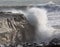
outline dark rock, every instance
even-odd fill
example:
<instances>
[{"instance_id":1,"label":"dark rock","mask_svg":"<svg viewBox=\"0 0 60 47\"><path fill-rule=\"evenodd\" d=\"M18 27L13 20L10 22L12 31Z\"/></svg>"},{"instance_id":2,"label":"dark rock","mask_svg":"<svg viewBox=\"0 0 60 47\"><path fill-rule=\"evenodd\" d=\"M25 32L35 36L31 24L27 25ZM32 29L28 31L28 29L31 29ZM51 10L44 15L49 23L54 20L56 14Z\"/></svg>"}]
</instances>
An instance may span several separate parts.
<instances>
[{"instance_id":1,"label":"dark rock","mask_svg":"<svg viewBox=\"0 0 60 47\"><path fill-rule=\"evenodd\" d=\"M48 46L49 47L60 47L60 39L56 38L55 38L51 40Z\"/></svg>"},{"instance_id":2,"label":"dark rock","mask_svg":"<svg viewBox=\"0 0 60 47\"><path fill-rule=\"evenodd\" d=\"M54 40L53 38L49 44L54 45L58 45L60 43L60 39L56 38L54 38Z\"/></svg>"}]
</instances>

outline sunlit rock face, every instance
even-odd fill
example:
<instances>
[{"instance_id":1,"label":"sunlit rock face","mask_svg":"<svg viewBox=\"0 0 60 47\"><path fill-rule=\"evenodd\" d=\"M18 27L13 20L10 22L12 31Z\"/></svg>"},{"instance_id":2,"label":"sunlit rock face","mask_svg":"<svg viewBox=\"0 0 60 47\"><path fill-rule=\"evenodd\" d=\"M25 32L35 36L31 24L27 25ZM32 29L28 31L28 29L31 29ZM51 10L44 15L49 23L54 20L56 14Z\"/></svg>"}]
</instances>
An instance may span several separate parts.
<instances>
[{"instance_id":1,"label":"sunlit rock face","mask_svg":"<svg viewBox=\"0 0 60 47\"><path fill-rule=\"evenodd\" d=\"M0 43L3 44L10 44L17 43L21 44L23 42L33 42L34 36L34 28L28 21L24 16L23 14L15 14L8 12L10 13L4 12L0 12Z\"/></svg>"}]
</instances>

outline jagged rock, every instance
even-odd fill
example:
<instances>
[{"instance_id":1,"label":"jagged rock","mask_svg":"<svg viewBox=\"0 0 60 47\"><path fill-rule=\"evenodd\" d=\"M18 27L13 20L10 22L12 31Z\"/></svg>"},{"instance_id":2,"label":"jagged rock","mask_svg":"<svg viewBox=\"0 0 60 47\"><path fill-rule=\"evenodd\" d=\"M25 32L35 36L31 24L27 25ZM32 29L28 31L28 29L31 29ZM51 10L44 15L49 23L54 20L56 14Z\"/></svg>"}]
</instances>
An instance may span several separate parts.
<instances>
[{"instance_id":1,"label":"jagged rock","mask_svg":"<svg viewBox=\"0 0 60 47\"><path fill-rule=\"evenodd\" d=\"M60 45L60 39L56 38L55 38L51 40L49 44L52 45Z\"/></svg>"},{"instance_id":2,"label":"jagged rock","mask_svg":"<svg viewBox=\"0 0 60 47\"><path fill-rule=\"evenodd\" d=\"M4 12L1 12L0 15L0 43L3 44L21 44L25 42L33 42L34 38L34 33L35 35L34 28L28 21L24 16L23 14L16 14Z\"/></svg>"},{"instance_id":3,"label":"jagged rock","mask_svg":"<svg viewBox=\"0 0 60 47\"><path fill-rule=\"evenodd\" d=\"M56 38L53 38L55 39L52 39L49 43L48 47L60 47L60 39Z\"/></svg>"}]
</instances>

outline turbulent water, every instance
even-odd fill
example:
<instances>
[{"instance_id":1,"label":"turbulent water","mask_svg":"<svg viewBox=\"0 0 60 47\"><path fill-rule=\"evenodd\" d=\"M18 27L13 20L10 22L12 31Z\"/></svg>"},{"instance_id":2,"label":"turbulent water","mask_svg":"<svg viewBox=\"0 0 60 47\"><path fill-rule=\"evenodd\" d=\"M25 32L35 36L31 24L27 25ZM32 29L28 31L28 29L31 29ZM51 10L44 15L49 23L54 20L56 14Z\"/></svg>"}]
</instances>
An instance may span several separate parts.
<instances>
[{"instance_id":1,"label":"turbulent water","mask_svg":"<svg viewBox=\"0 0 60 47\"><path fill-rule=\"evenodd\" d=\"M38 26L35 27L37 27L36 30L36 39L37 43L44 42L48 42L51 38L53 35L55 29L48 25L48 21L47 12L45 9L33 7L33 8L28 9L28 16L27 14L28 19L30 22L30 23L34 25L34 24ZM35 24L35 23L36 23L37 24Z\"/></svg>"},{"instance_id":2,"label":"turbulent water","mask_svg":"<svg viewBox=\"0 0 60 47\"><path fill-rule=\"evenodd\" d=\"M49 20L49 18L52 18L53 19L54 18L54 15L51 15L52 17L48 16L50 13L48 14L47 10L42 8L37 8L37 7L28 8L27 10L23 11L19 9L18 11L17 9L4 10L5 12L12 12L12 13L21 13L21 14L24 14L28 20L33 25L36 26L36 41L38 43L42 41L43 42L44 41L44 42L49 42L50 40L53 39L54 36L55 35L55 37L58 37L59 35L57 35L57 34L60 34L59 32L58 32L54 34L55 31L56 29L53 28L53 27L50 27L57 23L56 23L53 24L51 21L56 22L54 20ZM53 12L52 12L53 13ZM49 24L48 24L49 23ZM56 35L55 34L56 34Z\"/></svg>"}]
</instances>

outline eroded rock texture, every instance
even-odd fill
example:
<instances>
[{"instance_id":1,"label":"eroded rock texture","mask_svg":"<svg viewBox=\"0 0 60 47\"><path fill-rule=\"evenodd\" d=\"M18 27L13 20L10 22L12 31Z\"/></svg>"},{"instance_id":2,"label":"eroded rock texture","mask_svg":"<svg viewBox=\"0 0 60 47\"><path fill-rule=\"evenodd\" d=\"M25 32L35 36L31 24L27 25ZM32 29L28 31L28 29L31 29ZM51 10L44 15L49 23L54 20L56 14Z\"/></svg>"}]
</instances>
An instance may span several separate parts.
<instances>
[{"instance_id":1,"label":"eroded rock texture","mask_svg":"<svg viewBox=\"0 0 60 47\"><path fill-rule=\"evenodd\" d=\"M24 16L23 14L15 14L3 12L0 12L0 43L3 44L13 44L18 43L16 44L21 44L25 42L33 42L34 38L34 33L35 35L34 28L28 21Z\"/></svg>"}]
</instances>

